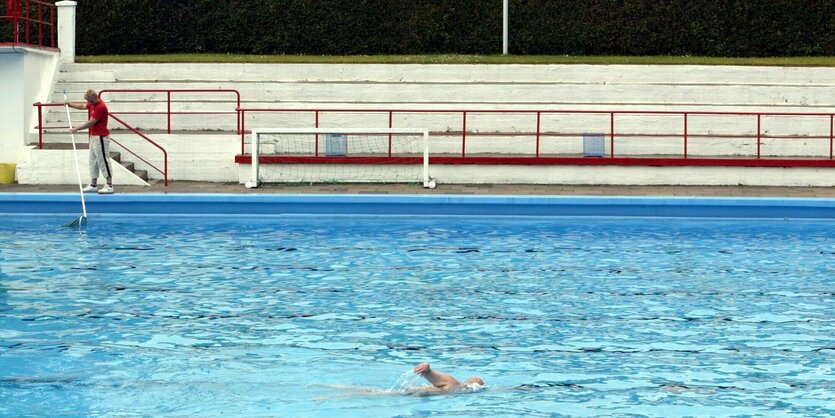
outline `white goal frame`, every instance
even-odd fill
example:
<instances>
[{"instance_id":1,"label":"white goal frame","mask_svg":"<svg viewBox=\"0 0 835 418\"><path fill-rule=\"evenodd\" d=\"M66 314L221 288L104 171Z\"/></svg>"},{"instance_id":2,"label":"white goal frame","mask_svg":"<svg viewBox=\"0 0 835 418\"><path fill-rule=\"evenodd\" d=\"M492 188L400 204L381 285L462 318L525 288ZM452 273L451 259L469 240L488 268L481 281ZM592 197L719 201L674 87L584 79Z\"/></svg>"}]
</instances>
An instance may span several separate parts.
<instances>
[{"instance_id":1,"label":"white goal frame","mask_svg":"<svg viewBox=\"0 0 835 418\"><path fill-rule=\"evenodd\" d=\"M258 128L252 129L250 146L251 160L251 179L244 184L248 188L256 188L260 186L260 164L259 139L261 135L270 134L312 134L316 135L337 134L369 134L373 135L382 134L413 134L422 136L422 182L424 188L434 189L436 185L435 179L429 176L429 130L425 128L285 128L279 127L277 128Z\"/></svg>"}]
</instances>

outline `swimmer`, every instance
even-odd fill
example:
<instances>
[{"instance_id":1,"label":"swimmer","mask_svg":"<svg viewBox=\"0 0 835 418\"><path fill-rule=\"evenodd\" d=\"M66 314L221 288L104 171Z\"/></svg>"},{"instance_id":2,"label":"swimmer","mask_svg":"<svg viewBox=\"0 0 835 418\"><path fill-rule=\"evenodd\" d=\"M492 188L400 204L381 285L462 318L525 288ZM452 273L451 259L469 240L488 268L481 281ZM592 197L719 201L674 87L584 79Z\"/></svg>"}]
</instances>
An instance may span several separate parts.
<instances>
[{"instance_id":1,"label":"swimmer","mask_svg":"<svg viewBox=\"0 0 835 418\"><path fill-rule=\"evenodd\" d=\"M476 376L470 377L462 383L450 375L430 369L429 363L421 363L405 373L392 388L388 389L360 386L331 385L327 384L313 384L308 387L320 387L340 390L345 393L334 396L323 396L315 397L314 401L322 401L335 398L365 396L390 396L394 395L429 396L446 394L469 393L481 392L486 389L483 379ZM428 381L430 385L413 386L410 380L417 379L419 375Z\"/></svg>"},{"instance_id":2,"label":"swimmer","mask_svg":"<svg viewBox=\"0 0 835 418\"><path fill-rule=\"evenodd\" d=\"M456 391L484 386L484 380L477 376L468 377L463 384L449 374L444 373L431 369L430 364L425 362L414 367L414 373L419 374L430 383L435 391L449 392L450 391Z\"/></svg>"}]
</instances>

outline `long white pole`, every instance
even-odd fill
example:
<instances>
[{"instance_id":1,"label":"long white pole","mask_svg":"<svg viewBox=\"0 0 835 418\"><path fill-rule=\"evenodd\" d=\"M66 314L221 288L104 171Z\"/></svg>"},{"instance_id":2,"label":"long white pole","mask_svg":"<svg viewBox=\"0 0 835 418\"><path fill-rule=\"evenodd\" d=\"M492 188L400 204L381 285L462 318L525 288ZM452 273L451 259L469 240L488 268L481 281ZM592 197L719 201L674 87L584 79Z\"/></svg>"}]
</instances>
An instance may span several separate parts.
<instances>
[{"instance_id":1,"label":"long white pole","mask_svg":"<svg viewBox=\"0 0 835 418\"><path fill-rule=\"evenodd\" d=\"M76 146L74 138L74 134L70 132L73 151L73 155L75 159L76 167L76 171L79 188L80 196L82 207L82 218L86 219L87 217L86 205L82 186L82 182L80 173L80 169ZM65 107L69 128L72 129L72 122L68 104L66 90L63 91L63 96L65 100Z\"/></svg>"},{"instance_id":2,"label":"long white pole","mask_svg":"<svg viewBox=\"0 0 835 418\"><path fill-rule=\"evenodd\" d=\"M503 55L508 55L508 42L509 10L509 0L503 0L503 46L502 51Z\"/></svg>"}]
</instances>

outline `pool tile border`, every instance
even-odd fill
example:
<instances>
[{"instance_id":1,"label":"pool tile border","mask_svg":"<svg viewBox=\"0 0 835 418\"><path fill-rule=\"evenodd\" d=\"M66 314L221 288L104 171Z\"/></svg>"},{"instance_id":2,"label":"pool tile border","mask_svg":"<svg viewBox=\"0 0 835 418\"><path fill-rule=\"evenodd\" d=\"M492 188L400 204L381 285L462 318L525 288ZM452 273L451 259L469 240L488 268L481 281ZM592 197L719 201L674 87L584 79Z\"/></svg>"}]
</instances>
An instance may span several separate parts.
<instances>
[{"instance_id":1,"label":"pool tile border","mask_svg":"<svg viewBox=\"0 0 835 418\"><path fill-rule=\"evenodd\" d=\"M756 198L740 197L616 196L468 195L371 195L309 194L184 194L119 194L107 196L91 195L85 197L89 214L182 215L318 215L408 215L421 216L444 215L479 216L613 216L658 217L735 218L798 218L835 219L835 198ZM81 210L79 195L70 193L0 193L0 214L78 214Z\"/></svg>"}]
</instances>

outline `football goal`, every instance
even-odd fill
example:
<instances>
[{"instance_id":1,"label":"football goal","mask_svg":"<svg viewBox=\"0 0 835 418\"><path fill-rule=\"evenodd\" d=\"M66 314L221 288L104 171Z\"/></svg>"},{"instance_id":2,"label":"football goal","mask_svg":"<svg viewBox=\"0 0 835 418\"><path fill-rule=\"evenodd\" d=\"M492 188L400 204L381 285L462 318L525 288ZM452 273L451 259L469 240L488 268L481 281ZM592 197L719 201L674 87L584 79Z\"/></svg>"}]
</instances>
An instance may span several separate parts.
<instances>
[{"instance_id":1,"label":"football goal","mask_svg":"<svg viewBox=\"0 0 835 418\"><path fill-rule=\"evenodd\" d=\"M428 130L411 128L261 128L252 130L250 146L251 162L251 178L246 184L246 188L254 188L264 183L409 183L420 184L427 188L435 188L435 182L429 173Z\"/></svg>"}]
</instances>

